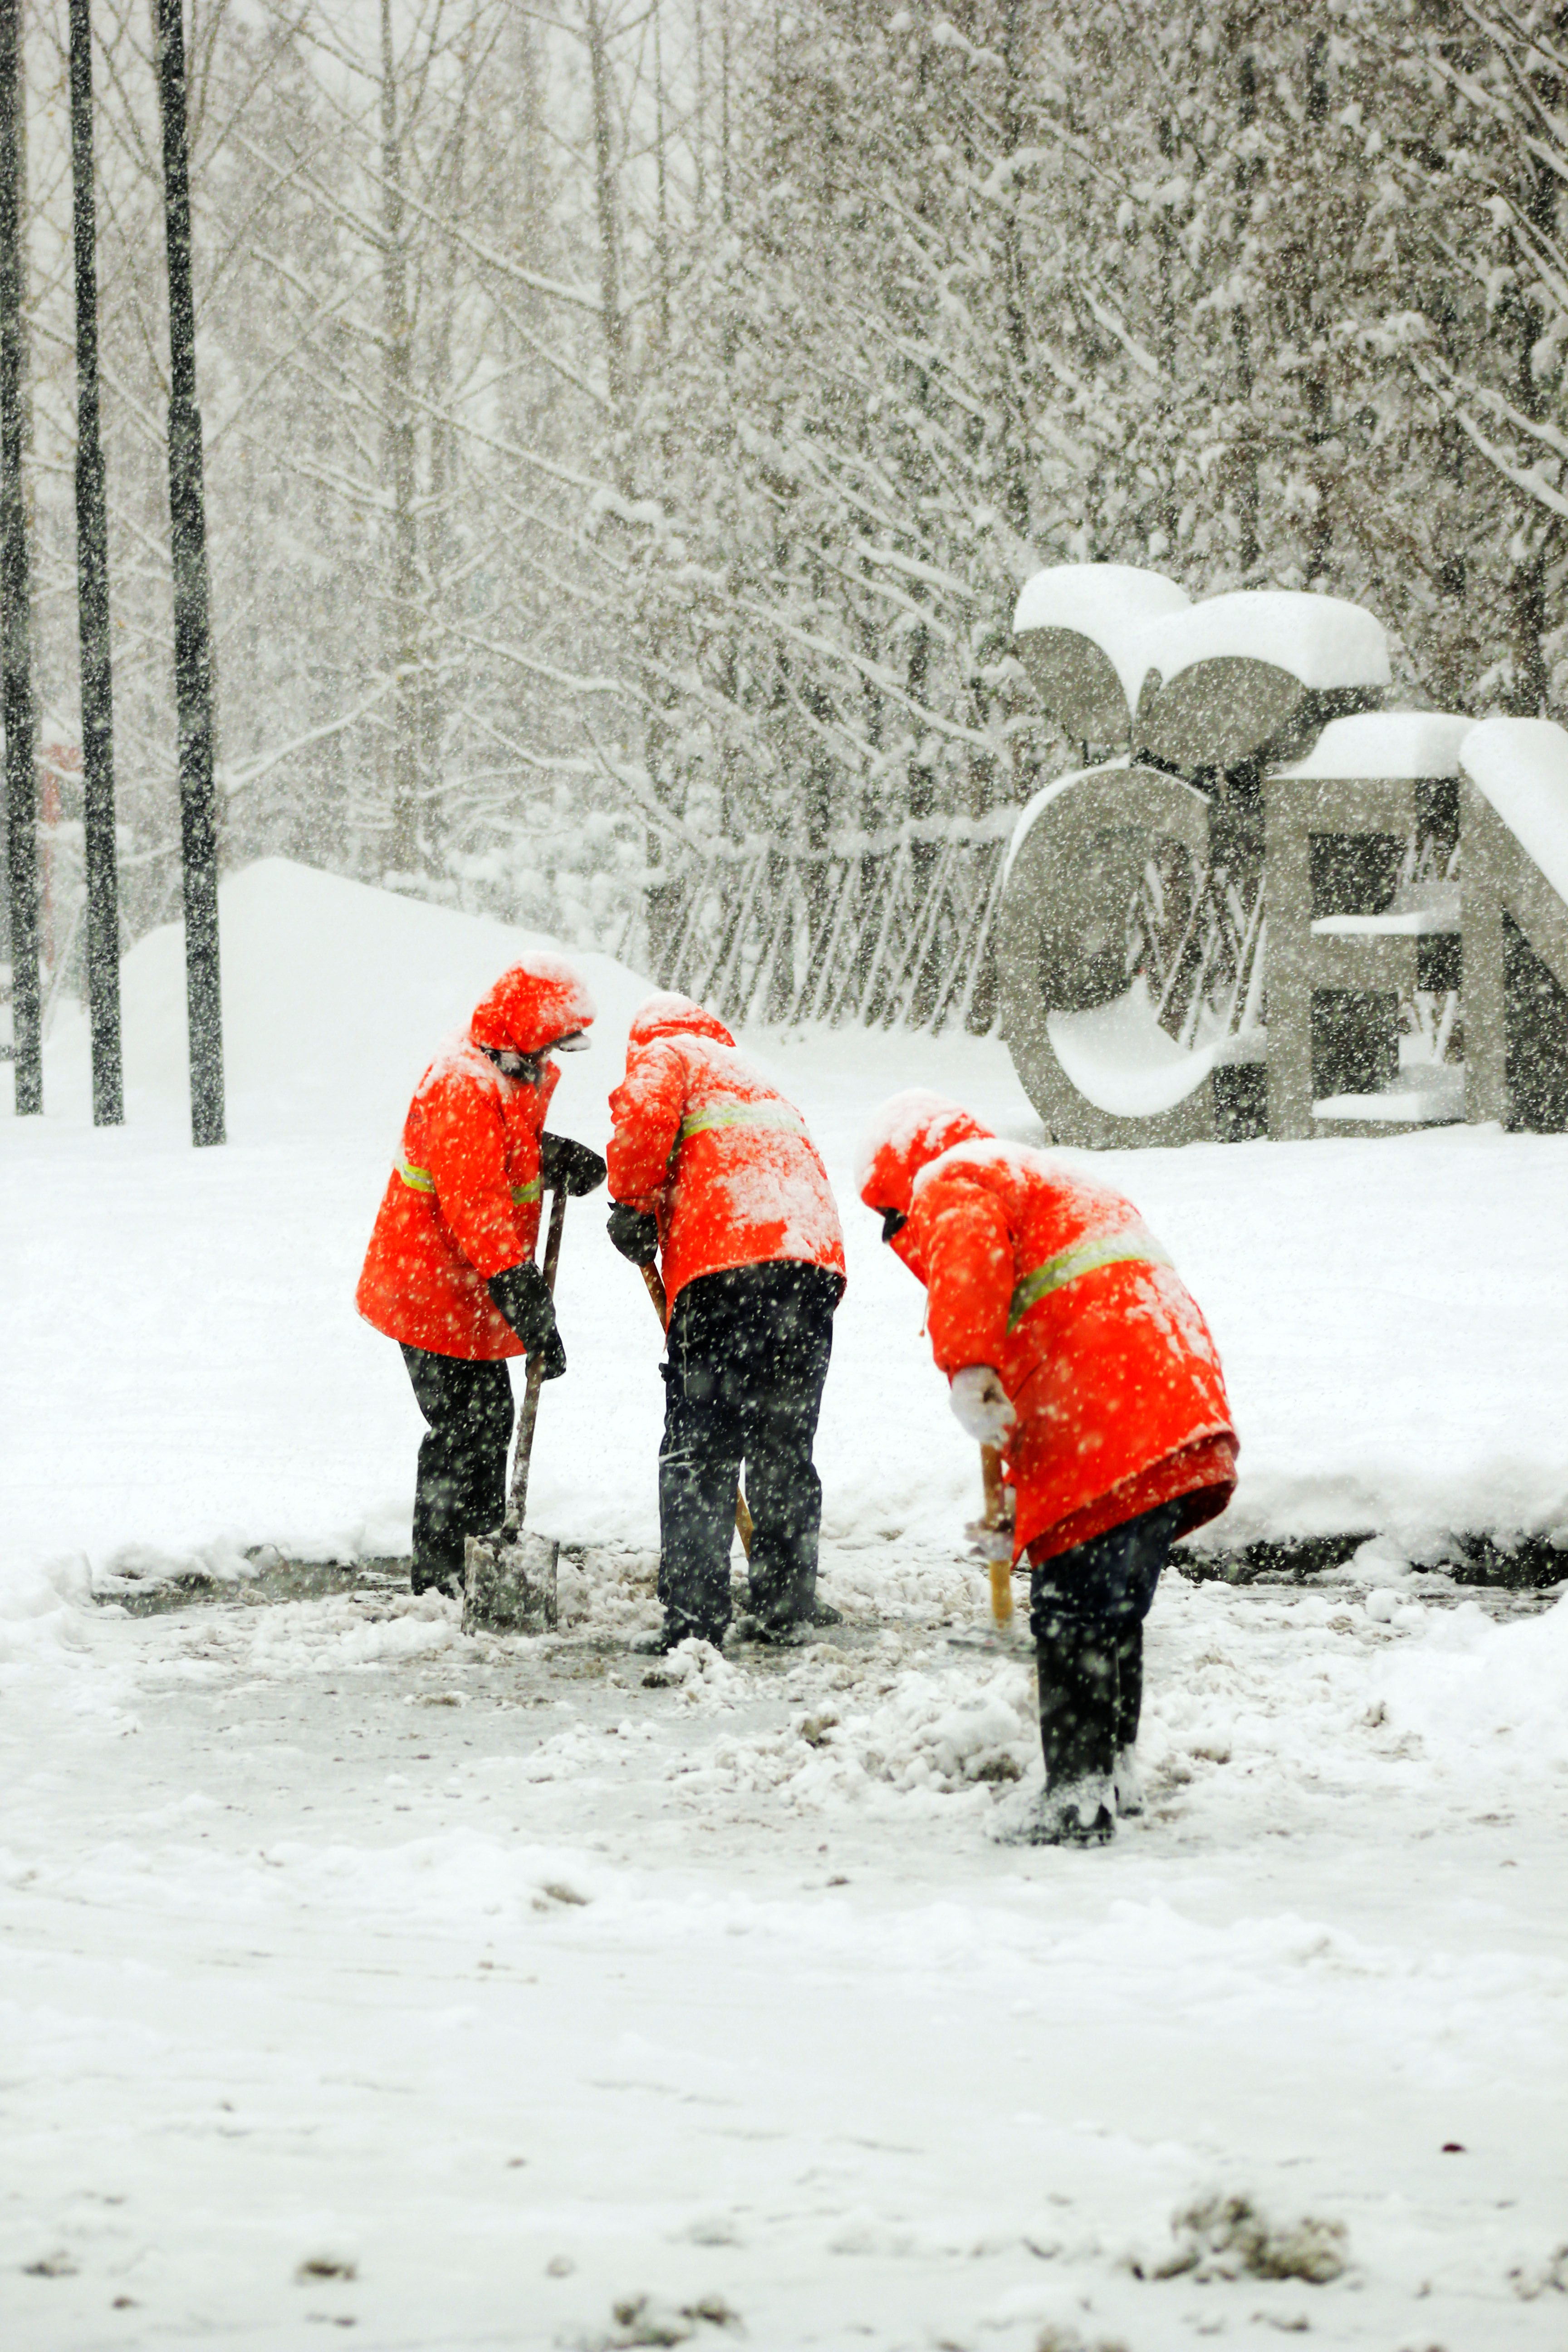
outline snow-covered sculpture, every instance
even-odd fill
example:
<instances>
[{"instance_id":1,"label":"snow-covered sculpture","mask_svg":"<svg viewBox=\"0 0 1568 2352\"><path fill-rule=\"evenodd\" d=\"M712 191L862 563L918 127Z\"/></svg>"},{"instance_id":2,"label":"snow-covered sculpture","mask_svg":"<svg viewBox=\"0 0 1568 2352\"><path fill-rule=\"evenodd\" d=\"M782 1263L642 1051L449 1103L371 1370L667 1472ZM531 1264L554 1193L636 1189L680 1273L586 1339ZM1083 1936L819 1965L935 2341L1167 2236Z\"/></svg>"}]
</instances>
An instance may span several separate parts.
<instances>
[{"instance_id":1,"label":"snow-covered sculpture","mask_svg":"<svg viewBox=\"0 0 1568 2352\"><path fill-rule=\"evenodd\" d=\"M1500 717L1480 722L1466 732L1461 750L1461 929L1463 941L1467 1111L1472 1120L1500 1119L1540 1129L1568 1129L1568 732L1551 721Z\"/></svg>"},{"instance_id":2,"label":"snow-covered sculpture","mask_svg":"<svg viewBox=\"0 0 1568 2352\"><path fill-rule=\"evenodd\" d=\"M1548 724L1377 709L1390 675L1385 633L1373 616L1343 600L1283 592L1245 592L1193 603L1173 581L1130 566L1053 566L1025 584L1014 620L1021 658L1062 732L1103 758L1047 785L1021 814L1009 854L998 940L1004 1027L1026 1087L1053 1137L1094 1145L1378 1131L1468 1116L1561 1127L1568 1118L1568 734ZM1468 961L1460 1025L1460 948Z\"/></svg>"}]
</instances>

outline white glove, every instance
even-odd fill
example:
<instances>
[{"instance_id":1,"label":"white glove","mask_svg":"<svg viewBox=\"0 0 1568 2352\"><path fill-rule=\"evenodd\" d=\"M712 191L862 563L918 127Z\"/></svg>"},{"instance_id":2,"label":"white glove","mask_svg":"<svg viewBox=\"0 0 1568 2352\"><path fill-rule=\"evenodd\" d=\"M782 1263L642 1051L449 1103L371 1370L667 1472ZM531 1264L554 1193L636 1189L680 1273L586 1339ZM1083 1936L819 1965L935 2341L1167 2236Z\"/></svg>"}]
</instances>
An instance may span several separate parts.
<instances>
[{"instance_id":1,"label":"white glove","mask_svg":"<svg viewBox=\"0 0 1568 2352\"><path fill-rule=\"evenodd\" d=\"M963 1431L981 1444L1000 1449L1016 1417L995 1370L979 1365L965 1368L953 1375L951 1385L951 1408Z\"/></svg>"}]
</instances>

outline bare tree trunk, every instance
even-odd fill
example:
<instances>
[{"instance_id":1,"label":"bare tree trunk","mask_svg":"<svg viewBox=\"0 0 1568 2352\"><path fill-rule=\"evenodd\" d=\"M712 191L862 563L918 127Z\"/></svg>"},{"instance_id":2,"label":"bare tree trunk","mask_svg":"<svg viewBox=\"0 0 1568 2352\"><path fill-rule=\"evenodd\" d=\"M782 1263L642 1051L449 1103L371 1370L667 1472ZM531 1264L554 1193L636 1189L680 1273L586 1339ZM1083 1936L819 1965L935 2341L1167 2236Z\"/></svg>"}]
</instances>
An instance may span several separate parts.
<instances>
[{"instance_id":1,"label":"bare tree trunk","mask_svg":"<svg viewBox=\"0 0 1568 2352\"><path fill-rule=\"evenodd\" d=\"M217 886L217 845L209 584L201 419L197 406L184 30L181 0L158 0L158 67L162 116L170 345L169 479L192 1129L196 1146L221 1145L226 1136Z\"/></svg>"},{"instance_id":2,"label":"bare tree trunk","mask_svg":"<svg viewBox=\"0 0 1568 2352\"><path fill-rule=\"evenodd\" d=\"M1179 247L1170 207L1162 205L1156 216L1156 240L1158 248L1156 308L1164 383L1173 388L1178 374L1175 274ZM1176 396L1173 389L1163 391L1158 404L1162 425L1162 444L1157 457L1160 478L1157 511L1160 530L1170 547L1175 544L1178 520L1171 443L1175 423ZM1158 126L1160 151L1165 162L1173 165L1180 152L1181 133L1172 116L1162 115Z\"/></svg>"},{"instance_id":3,"label":"bare tree trunk","mask_svg":"<svg viewBox=\"0 0 1568 2352\"><path fill-rule=\"evenodd\" d=\"M1259 562L1260 488L1257 442L1249 414L1254 386L1251 315L1244 303L1234 313L1237 404L1248 412L1245 438L1236 443L1236 493L1238 525L1238 562L1244 580L1253 573ZM1257 115L1257 64L1252 51L1244 49L1238 62L1238 123L1244 132L1251 129ZM1237 162L1236 173L1238 194L1249 195L1258 180L1261 167L1255 157Z\"/></svg>"},{"instance_id":4,"label":"bare tree trunk","mask_svg":"<svg viewBox=\"0 0 1568 2352\"><path fill-rule=\"evenodd\" d=\"M599 0L585 0L594 129L595 194L600 248L601 298L608 391L616 437L615 468L618 486L624 492L630 488L630 423L626 320L621 302L618 211L614 164L610 73Z\"/></svg>"},{"instance_id":5,"label":"bare tree trunk","mask_svg":"<svg viewBox=\"0 0 1568 2352\"><path fill-rule=\"evenodd\" d=\"M84 777L84 838L88 901L88 965L94 1122L111 1126L123 1122L118 897L107 526L104 469L100 425L97 264L89 0L69 0L69 52L77 372L77 459L76 489L80 688Z\"/></svg>"},{"instance_id":6,"label":"bare tree trunk","mask_svg":"<svg viewBox=\"0 0 1568 2352\"><path fill-rule=\"evenodd\" d=\"M420 842L422 854L432 870L439 871L446 815L442 793L445 709L439 662L442 632L436 624L443 587L451 568L452 506L456 494L457 441L448 414L443 412L430 425L430 504L426 542L427 603L417 635L419 741ZM435 383L444 393L450 383L454 296L449 289L443 304L434 356Z\"/></svg>"},{"instance_id":7,"label":"bare tree trunk","mask_svg":"<svg viewBox=\"0 0 1568 2352\"><path fill-rule=\"evenodd\" d=\"M1016 175L1009 176L1002 236L1005 285L1004 300L1005 385L1002 408L1004 504L1013 531L1027 542L1032 530L1027 441L1027 400L1028 340L1025 304L1023 262L1018 226L1018 188ZM1002 155L1010 160L1025 144L1023 105L1026 25L1026 0L1006 0L1002 28L1004 79L1001 109Z\"/></svg>"},{"instance_id":8,"label":"bare tree trunk","mask_svg":"<svg viewBox=\"0 0 1568 2352\"><path fill-rule=\"evenodd\" d=\"M1509 631L1512 646L1514 674L1509 709L1522 715L1538 716L1545 707L1549 676L1542 640L1552 622L1547 608L1546 581L1549 562L1559 536L1558 527L1536 508L1526 508L1514 541L1516 551L1507 583ZM1511 321L1517 339L1515 399L1526 415L1539 418L1546 413L1549 398L1534 366L1534 352L1547 322L1539 300L1521 294L1516 297L1516 316ZM1550 241L1556 226L1559 182L1547 163L1528 156L1521 161L1525 184L1521 191L1522 207L1540 238ZM1545 94L1555 102L1562 99L1562 84L1555 78Z\"/></svg>"},{"instance_id":9,"label":"bare tree trunk","mask_svg":"<svg viewBox=\"0 0 1568 2352\"><path fill-rule=\"evenodd\" d=\"M393 504L391 577L384 626L386 650L395 676L391 752L389 863L395 872L408 876L419 870L420 684L414 414L412 397L412 323L408 313L404 226L403 158L398 120L391 0L381 0L384 346L384 388L387 464Z\"/></svg>"},{"instance_id":10,"label":"bare tree trunk","mask_svg":"<svg viewBox=\"0 0 1568 2352\"><path fill-rule=\"evenodd\" d=\"M707 96L704 41L704 19L702 0L694 0L694 64L695 86L693 116L695 130L693 159L695 215L699 227L703 220L706 205L706 109Z\"/></svg>"},{"instance_id":11,"label":"bare tree trunk","mask_svg":"<svg viewBox=\"0 0 1568 2352\"><path fill-rule=\"evenodd\" d=\"M721 217L726 226L731 222L732 213L731 114L731 59L730 0L721 0Z\"/></svg>"},{"instance_id":12,"label":"bare tree trunk","mask_svg":"<svg viewBox=\"0 0 1568 2352\"><path fill-rule=\"evenodd\" d=\"M1326 362L1320 355L1308 374L1304 388L1308 416L1307 439L1312 453L1311 464L1316 499L1308 528L1305 568L1309 584L1323 579L1329 571L1332 536L1331 474L1323 454L1333 435L1332 400ZM1310 182L1318 180L1321 167L1317 145L1329 114L1330 94L1326 72L1328 37L1319 31L1309 44L1306 118L1310 145L1306 165ZM1310 350L1319 341L1320 302L1311 254L1305 255L1301 283L1303 341ZM1322 204L1307 204L1309 228L1324 226Z\"/></svg>"},{"instance_id":13,"label":"bare tree trunk","mask_svg":"<svg viewBox=\"0 0 1568 2352\"><path fill-rule=\"evenodd\" d=\"M669 226L668 200L665 104L666 95L662 63L661 13L657 0L654 10L654 50L657 187L657 250L659 292L659 338L661 353L668 353L669 344L671 292Z\"/></svg>"},{"instance_id":14,"label":"bare tree trunk","mask_svg":"<svg viewBox=\"0 0 1568 2352\"><path fill-rule=\"evenodd\" d=\"M36 719L31 672L29 570L26 502L22 475L24 379L22 226L23 195L21 0L0 0L0 584L3 651L10 946L12 966L15 1108L18 1115L41 1115L43 1105L38 943L35 750Z\"/></svg>"}]
</instances>

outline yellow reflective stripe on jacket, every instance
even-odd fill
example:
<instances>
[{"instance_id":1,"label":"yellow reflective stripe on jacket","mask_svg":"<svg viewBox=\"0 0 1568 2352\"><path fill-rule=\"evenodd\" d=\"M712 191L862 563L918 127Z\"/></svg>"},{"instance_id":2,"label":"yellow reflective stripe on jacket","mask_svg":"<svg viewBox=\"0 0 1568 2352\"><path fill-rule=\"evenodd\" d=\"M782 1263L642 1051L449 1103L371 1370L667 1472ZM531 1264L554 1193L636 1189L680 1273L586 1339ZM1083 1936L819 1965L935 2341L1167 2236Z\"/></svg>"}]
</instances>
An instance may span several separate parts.
<instances>
[{"instance_id":1,"label":"yellow reflective stripe on jacket","mask_svg":"<svg viewBox=\"0 0 1568 2352\"><path fill-rule=\"evenodd\" d=\"M1121 1263L1141 1263L1152 1265L1169 1265L1172 1262L1152 1235L1137 1228L1112 1235L1089 1236L1062 1251L1026 1276L1012 1293L1007 1328L1012 1333L1027 1311L1043 1297L1103 1266Z\"/></svg>"},{"instance_id":2,"label":"yellow reflective stripe on jacket","mask_svg":"<svg viewBox=\"0 0 1568 2352\"><path fill-rule=\"evenodd\" d=\"M799 1115L787 1106L763 1103L717 1106L689 1112L682 1121L677 1136L677 1146L699 1132L727 1127L773 1128L805 1138L808 1132Z\"/></svg>"},{"instance_id":3,"label":"yellow reflective stripe on jacket","mask_svg":"<svg viewBox=\"0 0 1568 2352\"><path fill-rule=\"evenodd\" d=\"M437 1189L428 1170L401 1160L396 1164L396 1172L405 1185L411 1189L434 1195ZM536 1178L526 1184L510 1188L510 1198L515 1205L522 1205L542 1199L543 1179Z\"/></svg>"}]
</instances>

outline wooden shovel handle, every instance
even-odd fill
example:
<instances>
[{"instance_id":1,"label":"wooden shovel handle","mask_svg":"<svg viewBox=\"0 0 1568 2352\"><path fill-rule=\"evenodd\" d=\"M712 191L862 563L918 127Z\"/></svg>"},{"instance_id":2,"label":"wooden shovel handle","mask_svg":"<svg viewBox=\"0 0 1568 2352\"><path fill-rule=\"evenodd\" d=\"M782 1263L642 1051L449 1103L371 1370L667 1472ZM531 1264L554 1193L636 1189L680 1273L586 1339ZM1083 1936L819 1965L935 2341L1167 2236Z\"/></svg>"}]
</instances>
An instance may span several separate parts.
<instances>
[{"instance_id":1,"label":"wooden shovel handle","mask_svg":"<svg viewBox=\"0 0 1568 2352\"><path fill-rule=\"evenodd\" d=\"M528 1355L523 1400L520 1411L505 1527L514 1536L523 1524L531 1454L542 1381L542 1351L536 1349ZM548 1290L552 1297L561 1255L567 1193L562 1186L552 1192L542 1271Z\"/></svg>"},{"instance_id":2,"label":"wooden shovel handle","mask_svg":"<svg viewBox=\"0 0 1568 2352\"><path fill-rule=\"evenodd\" d=\"M655 1265L647 1263L639 1269L662 1328L667 1329L668 1314L667 1295L660 1274ZM735 1498L734 1523L748 1561L751 1556L753 1528L752 1516L742 1492L737 1487Z\"/></svg>"},{"instance_id":3,"label":"wooden shovel handle","mask_svg":"<svg viewBox=\"0 0 1568 2352\"><path fill-rule=\"evenodd\" d=\"M1007 1526L1006 1494L998 1449L984 1445L980 1447L984 1502L983 1523L988 1529L999 1531ZM989 1570L994 1622L1000 1626L1010 1622L1014 1612L1011 1567L1007 1561L992 1561Z\"/></svg>"}]
</instances>

